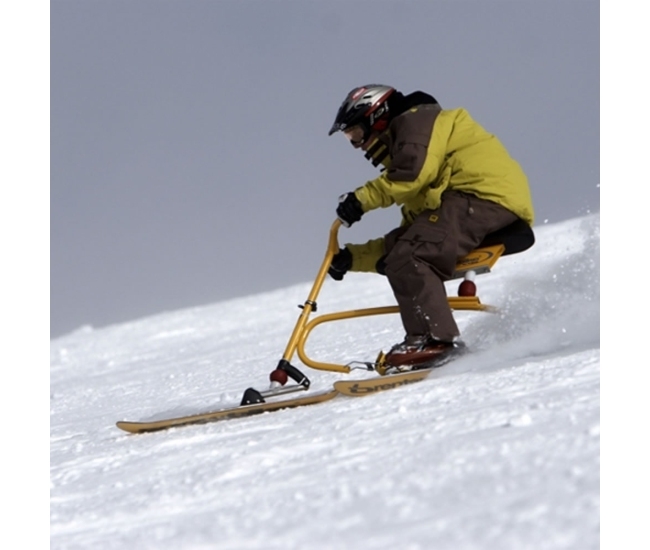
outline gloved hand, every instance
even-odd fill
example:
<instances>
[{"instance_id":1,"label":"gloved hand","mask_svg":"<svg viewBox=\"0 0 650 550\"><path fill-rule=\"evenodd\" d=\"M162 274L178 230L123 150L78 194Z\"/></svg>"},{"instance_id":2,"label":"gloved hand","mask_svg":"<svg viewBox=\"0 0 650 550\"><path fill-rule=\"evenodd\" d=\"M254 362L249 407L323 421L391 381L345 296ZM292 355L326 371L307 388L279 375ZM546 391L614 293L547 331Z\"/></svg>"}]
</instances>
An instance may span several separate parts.
<instances>
[{"instance_id":1,"label":"gloved hand","mask_svg":"<svg viewBox=\"0 0 650 550\"><path fill-rule=\"evenodd\" d=\"M328 273L335 281L341 281L352 265L352 255L348 248L339 249L338 253L334 255Z\"/></svg>"},{"instance_id":2,"label":"gloved hand","mask_svg":"<svg viewBox=\"0 0 650 550\"><path fill-rule=\"evenodd\" d=\"M354 223L360 220L363 214L364 213L360 202L357 198L354 192L342 194L339 198L339 204L336 210L337 216L346 227L350 227Z\"/></svg>"}]
</instances>

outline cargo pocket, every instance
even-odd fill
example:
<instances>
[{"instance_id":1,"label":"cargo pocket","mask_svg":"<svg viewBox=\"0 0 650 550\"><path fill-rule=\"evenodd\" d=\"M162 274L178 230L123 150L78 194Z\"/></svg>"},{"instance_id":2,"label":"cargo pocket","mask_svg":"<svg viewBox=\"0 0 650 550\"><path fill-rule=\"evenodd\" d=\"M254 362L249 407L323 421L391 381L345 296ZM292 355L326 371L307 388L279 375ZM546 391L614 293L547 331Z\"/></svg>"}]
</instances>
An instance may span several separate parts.
<instances>
[{"instance_id":1,"label":"cargo pocket","mask_svg":"<svg viewBox=\"0 0 650 550\"><path fill-rule=\"evenodd\" d=\"M447 231L440 229L430 229L424 234L419 236L412 254L414 259L427 265L433 269L441 278L449 279L455 271L456 256L453 241L449 236Z\"/></svg>"},{"instance_id":2,"label":"cargo pocket","mask_svg":"<svg viewBox=\"0 0 650 550\"><path fill-rule=\"evenodd\" d=\"M417 225L412 225L406 233L398 238L394 246L385 259L386 273L401 271L407 265L415 266L419 263L425 264L443 274L442 259L446 254L445 248L449 247L447 243L447 232L441 229L433 228L427 228L426 232L418 231ZM451 271L453 272L455 258L452 252Z\"/></svg>"}]
</instances>

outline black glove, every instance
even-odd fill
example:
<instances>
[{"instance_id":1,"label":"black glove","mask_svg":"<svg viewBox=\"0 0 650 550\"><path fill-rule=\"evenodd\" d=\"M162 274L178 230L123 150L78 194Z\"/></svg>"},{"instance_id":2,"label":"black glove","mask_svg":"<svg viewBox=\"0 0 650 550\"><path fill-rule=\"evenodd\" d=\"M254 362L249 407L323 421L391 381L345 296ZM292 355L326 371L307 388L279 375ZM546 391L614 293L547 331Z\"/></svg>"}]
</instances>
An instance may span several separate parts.
<instances>
[{"instance_id":1,"label":"black glove","mask_svg":"<svg viewBox=\"0 0 650 550\"><path fill-rule=\"evenodd\" d=\"M354 223L360 220L363 214L364 213L360 202L357 198L354 192L342 194L339 198L339 204L336 210L337 216L346 227L350 227Z\"/></svg>"},{"instance_id":2,"label":"black glove","mask_svg":"<svg viewBox=\"0 0 650 550\"><path fill-rule=\"evenodd\" d=\"M340 249L338 253L334 255L328 273L335 281L341 281L352 265L352 255L348 248Z\"/></svg>"}]
</instances>

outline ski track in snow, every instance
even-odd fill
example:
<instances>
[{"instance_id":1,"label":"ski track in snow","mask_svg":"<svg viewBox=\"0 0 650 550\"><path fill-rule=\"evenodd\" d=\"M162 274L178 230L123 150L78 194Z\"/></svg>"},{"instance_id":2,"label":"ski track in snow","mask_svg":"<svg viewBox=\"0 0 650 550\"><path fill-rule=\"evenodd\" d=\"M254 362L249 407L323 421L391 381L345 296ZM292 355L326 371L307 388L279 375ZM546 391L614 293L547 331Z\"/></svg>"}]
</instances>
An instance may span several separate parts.
<instances>
[{"instance_id":1,"label":"ski track in snow","mask_svg":"<svg viewBox=\"0 0 650 550\"><path fill-rule=\"evenodd\" d=\"M236 405L246 387L266 388L289 337L312 282L255 296L155 316L97 330L87 326L51 342L50 474L51 548L56 549L447 549L595 549L599 547L600 469L600 216L595 214L536 229L537 243L530 251L500 259L492 274L477 277L480 300L500 307L498 314L458 312L457 319L471 352L420 383L365 398L338 398L323 404L246 418L134 436L117 430L115 421L162 418ZM306 353L316 359L338 363L370 359L403 337L398 316L380 316L321 325L310 336ZM351 274L342 283L325 282L316 314L395 303L386 280L379 276ZM292 362L307 372L314 392L347 375L307 369L296 359ZM447 290L454 295L459 281L451 281ZM357 370L353 376L373 376Z\"/></svg>"}]
</instances>

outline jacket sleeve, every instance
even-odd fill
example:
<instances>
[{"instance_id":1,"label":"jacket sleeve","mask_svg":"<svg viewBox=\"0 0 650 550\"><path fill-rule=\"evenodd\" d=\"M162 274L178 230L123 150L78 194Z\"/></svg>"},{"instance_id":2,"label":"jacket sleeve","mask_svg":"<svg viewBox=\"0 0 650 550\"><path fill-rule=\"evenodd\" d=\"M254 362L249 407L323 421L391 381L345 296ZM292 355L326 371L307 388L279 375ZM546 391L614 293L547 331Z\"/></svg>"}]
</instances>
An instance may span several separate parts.
<instances>
[{"instance_id":1,"label":"jacket sleeve","mask_svg":"<svg viewBox=\"0 0 650 550\"><path fill-rule=\"evenodd\" d=\"M384 254L384 237L371 240L363 244L344 244L352 254L352 266L350 271L355 272L369 272L376 273L376 266L377 262Z\"/></svg>"}]
</instances>

